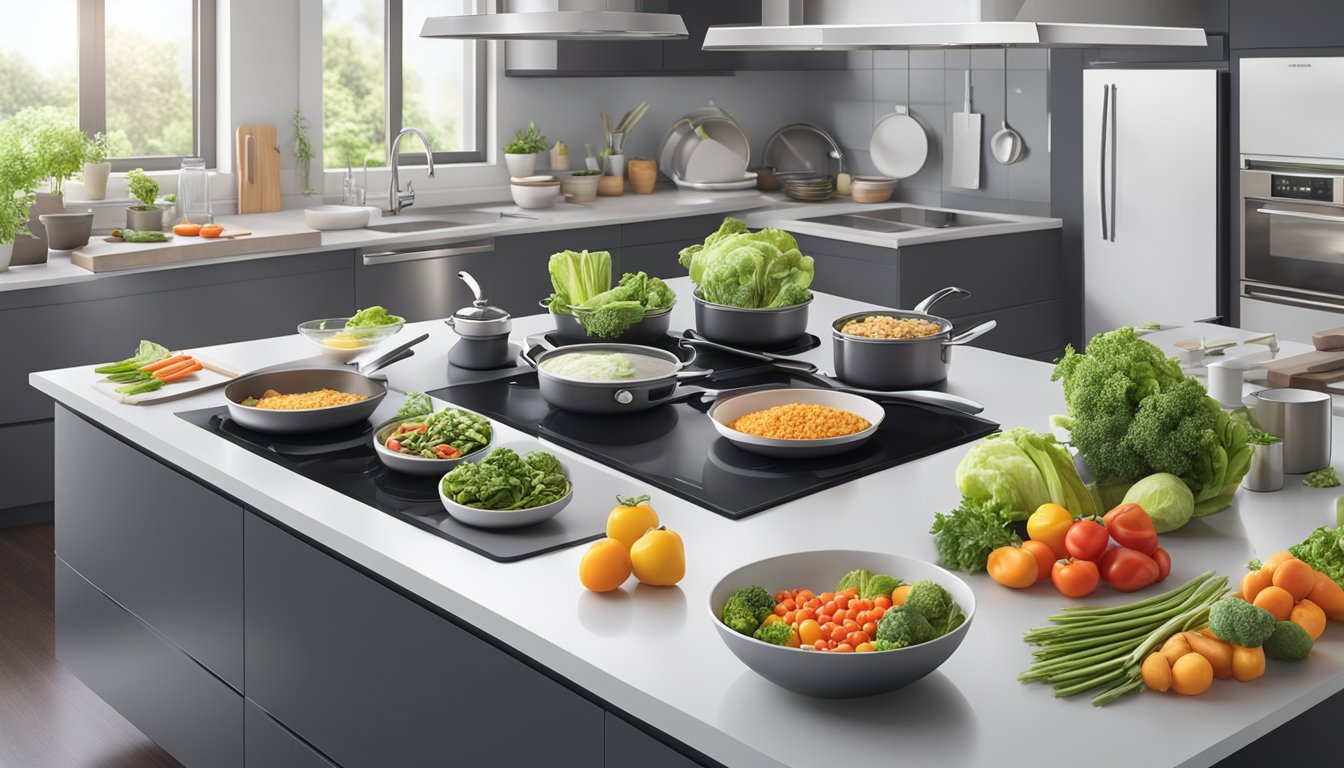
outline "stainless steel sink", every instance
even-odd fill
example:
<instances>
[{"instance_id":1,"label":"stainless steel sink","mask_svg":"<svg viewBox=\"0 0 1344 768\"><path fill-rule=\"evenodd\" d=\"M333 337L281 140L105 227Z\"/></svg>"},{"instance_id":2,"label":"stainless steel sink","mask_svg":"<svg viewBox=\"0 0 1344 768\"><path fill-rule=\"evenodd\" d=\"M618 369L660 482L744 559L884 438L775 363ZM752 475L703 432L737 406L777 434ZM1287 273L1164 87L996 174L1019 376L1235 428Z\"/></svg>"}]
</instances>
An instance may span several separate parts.
<instances>
[{"instance_id":1,"label":"stainless steel sink","mask_svg":"<svg viewBox=\"0 0 1344 768\"><path fill-rule=\"evenodd\" d=\"M961 228L1004 223L1005 219L989 216L985 216L911 206L905 206L852 213L803 218L798 220L875 233L894 233L930 229Z\"/></svg>"},{"instance_id":2,"label":"stainless steel sink","mask_svg":"<svg viewBox=\"0 0 1344 768\"><path fill-rule=\"evenodd\" d=\"M420 216L414 214L397 216L385 215L375 223L368 225L366 229L378 232L393 233L402 233L491 224L500 220L501 216L498 212L456 208L428 208L417 212Z\"/></svg>"}]
</instances>

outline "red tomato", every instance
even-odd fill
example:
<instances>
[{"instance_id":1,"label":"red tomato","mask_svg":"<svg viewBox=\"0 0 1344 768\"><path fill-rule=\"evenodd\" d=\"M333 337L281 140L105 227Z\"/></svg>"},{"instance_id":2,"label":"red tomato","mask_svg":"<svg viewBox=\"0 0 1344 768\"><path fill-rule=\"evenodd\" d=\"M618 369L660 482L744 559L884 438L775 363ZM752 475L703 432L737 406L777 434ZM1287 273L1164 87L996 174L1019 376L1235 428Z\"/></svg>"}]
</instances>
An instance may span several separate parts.
<instances>
[{"instance_id":1,"label":"red tomato","mask_svg":"<svg viewBox=\"0 0 1344 768\"><path fill-rule=\"evenodd\" d=\"M394 452L400 452L400 441L390 438L386 444L387 449Z\"/></svg>"},{"instance_id":2,"label":"red tomato","mask_svg":"<svg viewBox=\"0 0 1344 768\"><path fill-rule=\"evenodd\" d=\"M1149 514L1139 505L1130 503L1121 505L1113 509L1103 517L1104 524L1111 538L1121 545L1150 556L1158 548L1158 535Z\"/></svg>"},{"instance_id":3,"label":"red tomato","mask_svg":"<svg viewBox=\"0 0 1344 768\"><path fill-rule=\"evenodd\" d=\"M1109 539L1109 535L1106 528L1094 520L1083 519L1075 521L1068 531L1065 538L1065 547L1070 557L1076 560L1094 561L1100 558L1105 552Z\"/></svg>"},{"instance_id":4,"label":"red tomato","mask_svg":"<svg viewBox=\"0 0 1344 768\"><path fill-rule=\"evenodd\" d=\"M1159 567L1153 558L1139 551L1126 547L1117 547L1107 551L1100 562L1100 576L1117 591L1126 592L1138 591L1157 582L1159 575Z\"/></svg>"},{"instance_id":5,"label":"red tomato","mask_svg":"<svg viewBox=\"0 0 1344 768\"><path fill-rule=\"evenodd\" d=\"M1067 597L1076 598L1084 597L1092 593L1097 587L1100 576L1096 563L1086 560L1069 559L1057 561L1052 568L1051 579L1058 591Z\"/></svg>"},{"instance_id":6,"label":"red tomato","mask_svg":"<svg viewBox=\"0 0 1344 768\"><path fill-rule=\"evenodd\" d=\"M1165 549L1158 547L1151 556L1158 566L1159 571L1157 581L1161 582L1169 575L1171 568L1171 558L1169 554Z\"/></svg>"},{"instance_id":7,"label":"red tomato","mask_svg":"<svg viewBox=\"0 0 1344 768\"><path fill-rule=\"evenodd\" d=\"M1021 548L1028 551L1036 557L1038 568L1037 581L1049 579L1056 557L1051 547L1044 541L1028 540L1023 542Z\"/></svg>"}]
</instances>

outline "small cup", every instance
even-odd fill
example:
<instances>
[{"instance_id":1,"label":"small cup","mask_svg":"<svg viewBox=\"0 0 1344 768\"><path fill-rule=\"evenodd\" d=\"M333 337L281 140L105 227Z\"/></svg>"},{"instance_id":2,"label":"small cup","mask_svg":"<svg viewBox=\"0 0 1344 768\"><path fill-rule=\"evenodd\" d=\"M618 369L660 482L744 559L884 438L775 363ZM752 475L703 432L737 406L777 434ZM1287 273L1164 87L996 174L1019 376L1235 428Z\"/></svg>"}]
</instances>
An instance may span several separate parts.
<instances>
[{"instance_id":1,"label":"small cup","mask_svg":"<svg viewBox=\"0 0 1344 768\"><path fill-rule=\"evenodd\" d=\"M1329 393L1293 388L1276 388L1254 392L1255 415L1265 431L1282 439L1282 470L1289 474L1301 474L1315 471L1330 465L1331 447L1332 399Z\"/></svg>"},{"instance_id":2,"label":"small cup","mask_svg":"<svg viewBox=\"0 0 1344 768\"><path fill-rule=\"evenodd\" d=\"M1270 444L1251 444L1251 460L1249 469L1242 482L1242 486L1252 492L1269 492L1281 490L1284 486L1283 441Z\"/></svg>"}]
</instances>

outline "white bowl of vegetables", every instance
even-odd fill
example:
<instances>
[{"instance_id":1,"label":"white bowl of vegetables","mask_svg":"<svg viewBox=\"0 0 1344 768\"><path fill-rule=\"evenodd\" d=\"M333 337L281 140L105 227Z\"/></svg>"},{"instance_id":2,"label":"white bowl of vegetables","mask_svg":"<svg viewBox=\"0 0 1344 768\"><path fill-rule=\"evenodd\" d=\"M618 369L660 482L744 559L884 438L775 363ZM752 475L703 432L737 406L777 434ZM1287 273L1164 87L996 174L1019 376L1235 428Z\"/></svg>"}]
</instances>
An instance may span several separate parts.
<instances>
[{"instance_id":1,"label":"white bowl of vegetables","mask_svg":"<svg viewBox=\"0 0 1344 768\"><path fill-rule=\"evenodd\" d=\"M394 471L423 476L440 476L459 463L476 461L483 457L493 441L494 430L490 421L481 415L465 410L449 407L435 413L409 417L398 417L381 425L374 430L373 443L376 453L385 466Z\"/></svg>"},{"instance_id":2,"label":"white bowl of vegetables","mask_svg":"<svg viewBox=\"0 0 1344 768\"><path fill-rule=\"evenodd\" d=\"M491 451L478 463L457 465L440 480L438 490L442 504L452 517L467 525L483 528L515 528L541 523L555 516L569 504L573 497L573 488L566 469L555 456L530 444L519 443L502 446Z\"/></svg>"}]
</instances>

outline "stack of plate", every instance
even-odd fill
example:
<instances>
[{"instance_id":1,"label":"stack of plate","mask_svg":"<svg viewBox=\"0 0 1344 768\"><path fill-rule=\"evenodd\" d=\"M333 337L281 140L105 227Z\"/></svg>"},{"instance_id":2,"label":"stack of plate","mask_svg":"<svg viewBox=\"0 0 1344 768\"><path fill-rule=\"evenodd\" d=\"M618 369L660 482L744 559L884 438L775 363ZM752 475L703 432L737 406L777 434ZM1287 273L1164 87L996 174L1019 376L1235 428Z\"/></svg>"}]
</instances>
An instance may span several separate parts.
<instances>
[{"instance_id":1,"label":"stack of plate","mask_svg":"<svg viewBox=\"0 0 1344 768\"><path fill-rule=\"evenodd\" d=\"M712 104L693 110L675 122L664 137L659 159L659 169L680 186L698 189L735 189L748 188L755 185L755 175L746 173L751 155L750 142L745 130L732 114ZM706 174L702 167L691 170L691 160L702 142L696 128L703 129L706 135L716 143L712 148L729 150L731 154L719 152L720 162L708 164L711 172Z\"/></svg>"},{"instance_id":2,"label":"stack of plate","mask_svg":"<svg viewBox=\"0 0 1344 768\"><path fill-rule=\"evenodd\" d=\"M786 193L791 199L808 202L819 202L831 198L834 192L834 183L831 177L800 177L798 178L788 178L783 181Z\"/></svg>"}]
</instances>

